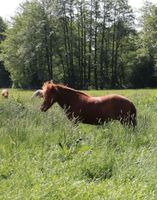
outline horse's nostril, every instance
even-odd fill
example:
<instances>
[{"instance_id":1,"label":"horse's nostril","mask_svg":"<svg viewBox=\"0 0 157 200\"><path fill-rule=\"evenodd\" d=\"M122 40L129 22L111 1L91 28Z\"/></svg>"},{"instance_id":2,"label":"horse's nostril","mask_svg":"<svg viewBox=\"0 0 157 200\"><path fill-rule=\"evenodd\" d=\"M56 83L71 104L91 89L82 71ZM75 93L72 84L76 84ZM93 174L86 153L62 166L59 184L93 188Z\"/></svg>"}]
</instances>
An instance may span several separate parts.
<instances>
[{"instance_id":1,"label":"horse's nostril","mask_svg":"<svg viewBox=\"0 0 157 200\"><path fill-rule=\"evenodd\" d=\"M45 111L44 107L42 106L41 105L40 109L42 112Z\"/></svg>"}]
</instances>

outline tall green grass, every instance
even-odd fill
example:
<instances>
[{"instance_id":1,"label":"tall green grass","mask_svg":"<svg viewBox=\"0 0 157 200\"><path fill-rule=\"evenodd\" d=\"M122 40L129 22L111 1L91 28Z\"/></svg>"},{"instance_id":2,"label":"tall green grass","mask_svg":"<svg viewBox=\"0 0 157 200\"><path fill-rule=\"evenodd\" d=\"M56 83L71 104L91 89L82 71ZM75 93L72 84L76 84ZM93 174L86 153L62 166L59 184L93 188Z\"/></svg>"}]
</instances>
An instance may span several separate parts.
<instances>
[{"instance_id":1,"label":"tall green grass","mask_svg":"<svg viewBox=\"0 0 157 200\"><path fill-rule=\"evenodd\" d=\"M112 93L118 93L129 97L135 104L137 108L138 122L138 127L134 130L124 127L119 122L111 122L102 126L96 126L81 124L75 125L67 119L63 111L56 104L46 113L40 112L39 107L42 100L37 98L31 101L32 91L10 90L10 99L0 99L0 199L5 200L9 199L26 200L31 199L39 200L51 199L84 200L100 200L104 199L109 200L135 200L142 199L155 200L157 196L157 130L157 90L139 90L97 91L88 91L88 93L97 96Z\"/></svg>"}]
</instances>

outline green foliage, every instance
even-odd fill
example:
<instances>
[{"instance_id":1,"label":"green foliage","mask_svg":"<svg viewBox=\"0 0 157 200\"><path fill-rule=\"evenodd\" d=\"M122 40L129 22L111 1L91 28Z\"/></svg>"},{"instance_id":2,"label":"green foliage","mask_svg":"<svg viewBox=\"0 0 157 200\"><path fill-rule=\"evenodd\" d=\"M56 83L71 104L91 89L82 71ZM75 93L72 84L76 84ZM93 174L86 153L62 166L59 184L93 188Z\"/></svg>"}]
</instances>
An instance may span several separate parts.
<instances>
[{"instance_id":1,"label":"green foliage","mask_svg":"<svg viewBox=\"0 0 157 200\"><path fill-rule=\"evenodd\" d=\"M132 9L128 4L128 0L119 0L113 1L109 0L103 1L92 0L84 1L71 0L63 1L52 0L46 1L33 0L24 2L20 6L19 11L13 18L4 36L5 24L0 20L2 32L0 36L5 40L1 46L3 53L1 57L5 64L5 67L10 74L13 83L13 87L18 88L35 88L40 87L45 80L52 80L64 83L76 88L87 89L92 88L101 89L105 88L152 87L156 86L157 47L156 43L157 33L156 27L157 19L157 7L147 0L143 8L140 12L141 16L141 29L137 31L134 24L135 20ZM142 75L140 80L139 75Z\"/></svg>"},{"instance_id":2,"label":"green foliage","mask_svg":"<svg viewBox=\"0 0 157 200\"><path fill-rule=\"evenodd\" d=\"M32 91L10 89L10 99L0 99L0 199L69 199L80 200L111 199L115 200L119 199L123 200L130 199L146 199L155 200L157 195L156 180L157 176L156 165L156 160L157 154L156 149L157 137L156 130L157 106L156 102L157 90L126 90L88 91L91 95L98 96L111 93L118 93L129 97L135 104L137 108L138 120L138 127L134 130L124 127L118 122L112 122L99 126L94 126L83 124L76 125L69 121L61 109L55 104L47 113L42 113L39 109L42 99L31 99Z\"/></svg>"},{"instance_id":3,"label":"green foliage","mask_svg":"<svg viewBox=\"0 0 157 200\"><path fill-rule=\"evenodd\" d=\"M132 11L127 2L123 0L112 2L109 0L107 2L91 1L50 1L42 1L34 0L24 2L20 7L20 12L15 15L12 20L11 25L6 32L6 39L3 44L3 59L5 62L6 69L10 72L14 87L26 88L35 87L39 87L44 80L52 79L60 82L64 82L76 88L86 88L91 87L102 88L113 85L119 87L125 83L125 76L127 73L129 59L126 55L134 50L127 47L130 45L133 46L134 42L130 38L134 36L133 25L134 21Z\"/></svg>"},{"instance_id":4,"label":"green foliage","mask_svg":"<svg viewBox=\"0 0 157 200\"><path fill-rule=\"evenodd\" d=\"M149 2L146 2L142 10L142 30L140 34L141 34L142 43L145 50L145 53L151 55L151 56L155 56L157 53L156 45L157 29L156 25L157 21L157 7L148 1Z\"/></svg>"},{"instance_id":5,"label":"green foliage","mask_svg":"<svg viewBox=\"0 0 157 200\"><path fill-rule=\"evenodd\" d=\"M136 43L136 50L134 55L134 59L131 58L133 62L133 66L131 70L130 77L131 77L130 81L132 85L134 88L155 87L157 86L156 77L156 62L157 54L156 41L157 31L156 27L157 17L156 12L157 14L157 7L150 2L149 1L145 1L145 3L143 7L140 11L141 17L141 28L135 38L133 39L136 39L135 45Z\"/></svg>"},{"instance_id":6,"label":"green foliage","mask_svg":"<svg viewBox=\"0 0 157 200\"><path fill-rule=\"evenodd\" d=\"M10 72L14 87L26 88L27 87L39 87L45 78L45 72L44 68L45 56L43 50L43 32L44 27L43 16L43 12L41 7L37 0L30 2L26 2L20 6L23 11L21 14L17 15L13 18L13 26L7 30L6 35L6 39L3 45L4 53L3 59L4 59L7 70Z\"/></svg>"},{"instance_id":7,"label":"green foliage","mask_svg":"<svg viewBox=\"0 0 157 200\"><path fill-rule=\"evenodd\" d=\"M7 25L0 16L0 87L8 87L10 84L9 73L5 70L4 63L1 57L1 50L2 52L1 47L1 42L4 41L5 37L5 30L7 29Z\"/></svg>"},{"instance_id":8,"label":"green foliage","mask_svg":"<svg viewBox=\"0 0 157 200\"><path fill-rule=\"evenodd\" d=\"M152 87L156 87L157 85L156 77L154 76L155 74L155 67L154 63L155 63L152 57L144 56L146 57L139 57L138 60L135 65L132 74L131 81L133 85L133 87L138 88Z\"/></svg>"}]
</instances>

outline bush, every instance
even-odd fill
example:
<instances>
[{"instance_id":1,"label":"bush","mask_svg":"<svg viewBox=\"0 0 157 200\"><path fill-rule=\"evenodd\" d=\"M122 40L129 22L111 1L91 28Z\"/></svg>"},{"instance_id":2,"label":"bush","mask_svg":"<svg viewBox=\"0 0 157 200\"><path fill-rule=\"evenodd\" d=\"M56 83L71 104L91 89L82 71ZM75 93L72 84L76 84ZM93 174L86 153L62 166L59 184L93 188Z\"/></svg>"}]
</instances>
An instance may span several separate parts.
<instances>
[{"instance_id":1,"label":"bush","mask_svg":"<svg viewBox=\"0 0 157 200\"><path fill-rule=\"evenodd\" d=\"M134 66L134 68L131 77L131 82L134 88L141 88L152 87L156 87L157 85L157 78L155 74L155 66L153 58L148 56L141 56L143 57L139 57L138 60Z\"/></svg>"}]
</instances>

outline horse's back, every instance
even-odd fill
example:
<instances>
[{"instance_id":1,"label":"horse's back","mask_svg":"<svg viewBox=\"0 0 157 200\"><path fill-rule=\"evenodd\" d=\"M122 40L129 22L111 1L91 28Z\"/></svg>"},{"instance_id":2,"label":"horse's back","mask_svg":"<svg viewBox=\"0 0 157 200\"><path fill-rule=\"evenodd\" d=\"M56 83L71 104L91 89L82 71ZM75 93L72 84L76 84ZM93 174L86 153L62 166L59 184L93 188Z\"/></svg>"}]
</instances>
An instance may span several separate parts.
<instances>
[{"instance_id":1,"label":"horse's back","mask_svg":"<svg viewBox=\"0 0 157 200\"><path fill-rule=\"evenodd\" d=\"M133 103L127 98L121 95L114 94L110 94L112 95L108 95L99 97L91 97L88 101L88 103L92 105L92 104L94 105L95 104L96 106L100 106L101 110L104 107L105 108L109 107L113 109L114 108L119 108L119 109L123 107L129 107L127 108L134 107L135 107Z\"/></svg>"},{"instance_id":2,"label":"horse's back","mask_svg":"<svg viewBox=\"0 0 157 200\"><path fill-rule=\"evenodd\" d=\"M127 119L128 123L132 124L134 127L136 124L136 109L134 104L127 98L123 96L115 94L111 94L113 95L108 95L100 97L91 97L89 101L88 100L89 103L86 109L85 108L86 113L87 114L89 119L95 121L93 120L101 119L102 122L113 120L116 120L123 121Z\"/></svg>"},{"instance_id":3,"label":"horse's back","mask_svg":"<svg viewBox=\"0 0 157 200\"><path fill-rule=\"evenodd\" d=\"M136 115L136 108L132 101L126 97L122 96L123 95L111 94L113 95L108 95L103 97L102 101L105 103L107 102L111 109L112 108L114 110L118 110L119 113L119 109L121 112L126 112L130 111L128 112L133 113Z\"/></svg>"},{"instance_id":4,"label":"horse's back","mask_svg":"<svg viewBox=\"0 0 157 200\"><path fill-rule=\"evenodd\" d=\"M115 117L123 123L123 122L133 126L136 126L137 122L136 117L137 113L136 108L132 101L126 97L119 95L110 95L108 96L110 103L110 108L112 108L111 114L112 112L114 117ZM104 100L105 102L105 97Z\"/></svg>"}]
</instances>

